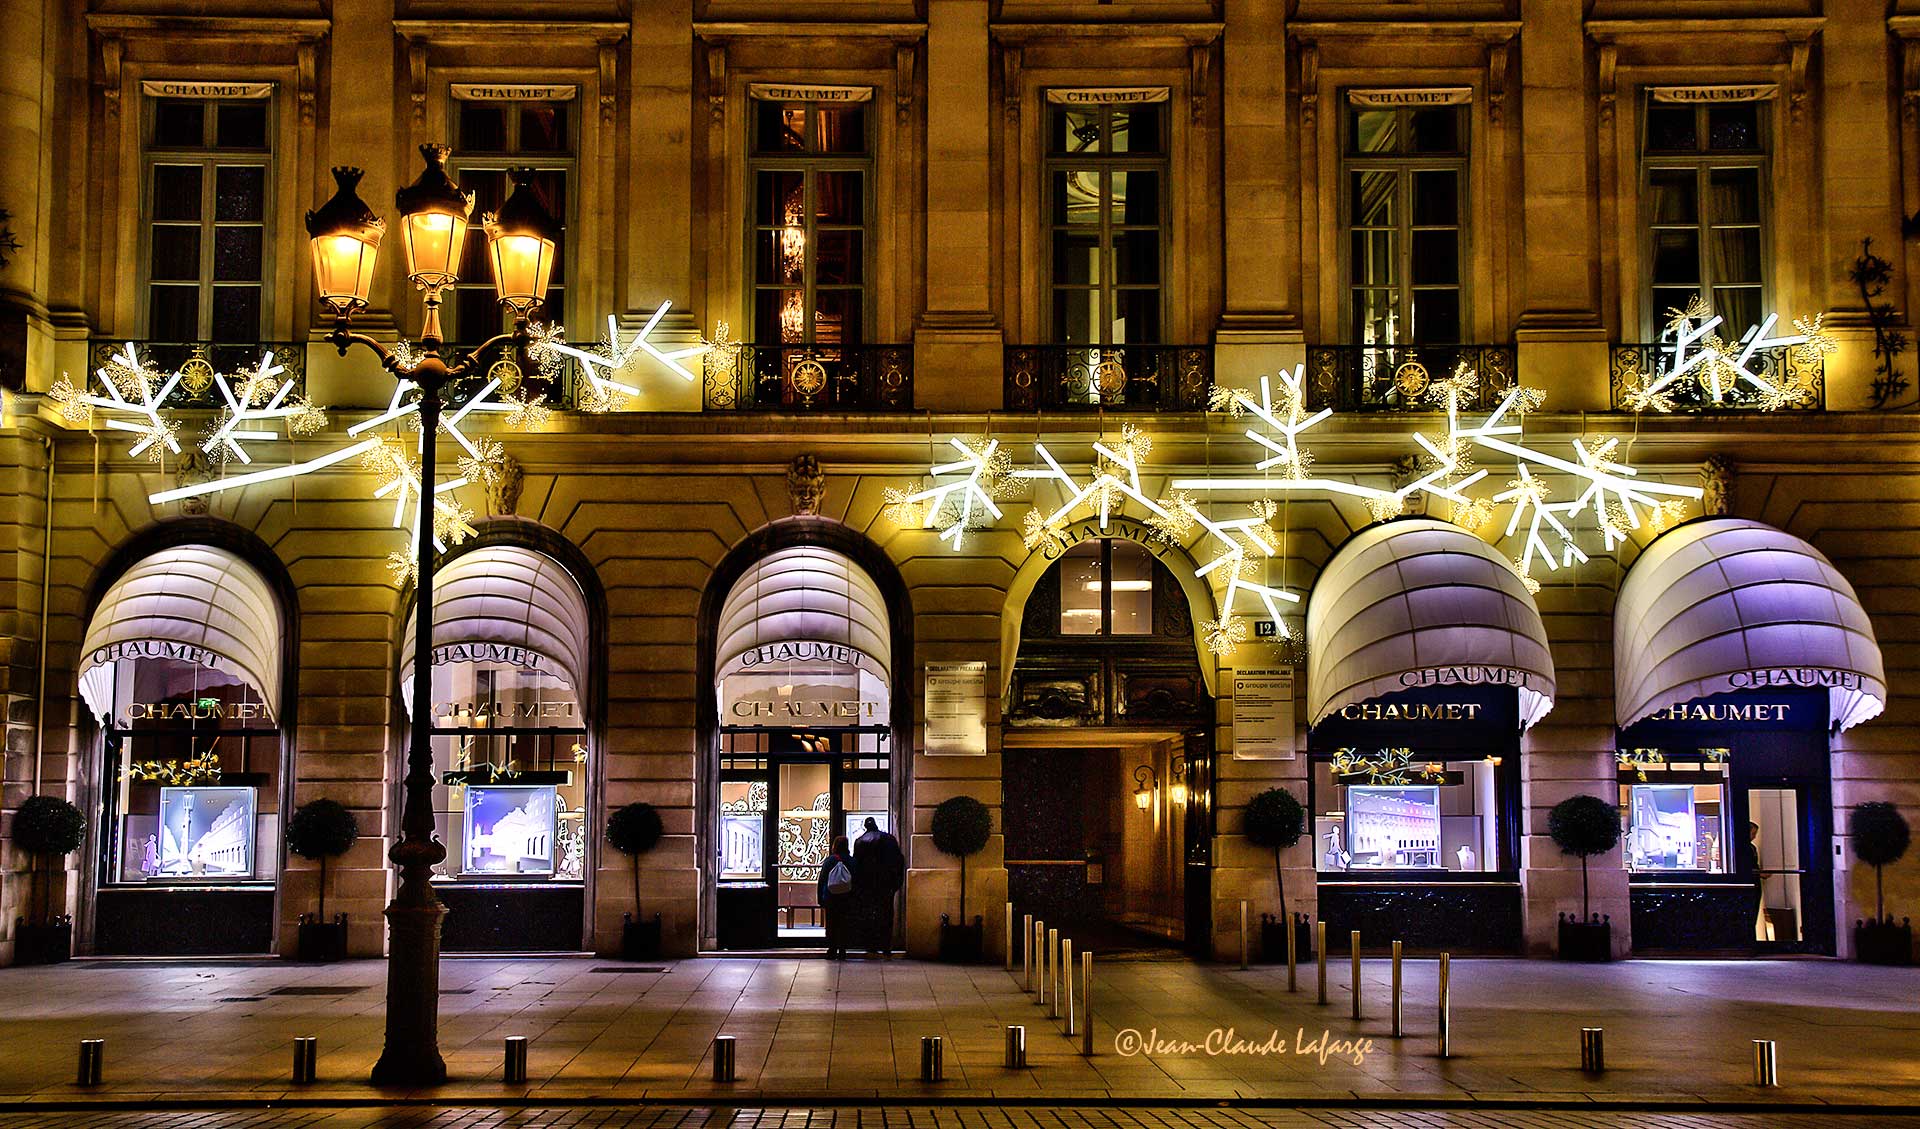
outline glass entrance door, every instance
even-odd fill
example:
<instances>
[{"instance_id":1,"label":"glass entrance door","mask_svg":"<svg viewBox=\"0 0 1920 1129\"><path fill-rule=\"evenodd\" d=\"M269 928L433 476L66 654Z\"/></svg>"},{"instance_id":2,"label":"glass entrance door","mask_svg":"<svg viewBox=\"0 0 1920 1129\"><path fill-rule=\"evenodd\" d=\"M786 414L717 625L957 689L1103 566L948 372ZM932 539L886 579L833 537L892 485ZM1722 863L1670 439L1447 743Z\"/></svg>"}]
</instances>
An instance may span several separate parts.
<instances>
[{"instance_id":1,"label":"glass entrance door","mask_svg":"<svg viewBox=\"0 0 1920 1129\"><path fill-rule=\"evenodd\" d=\"M1778 780L1748 787L1746 797L1748 821L1759 871L1754 926L1755 945L1763 951L1792 952L1833 952L1832 866L1828 856L1824 798L1813 794L1821 790L1800 781Z\"/></svg>"}]
</instances>

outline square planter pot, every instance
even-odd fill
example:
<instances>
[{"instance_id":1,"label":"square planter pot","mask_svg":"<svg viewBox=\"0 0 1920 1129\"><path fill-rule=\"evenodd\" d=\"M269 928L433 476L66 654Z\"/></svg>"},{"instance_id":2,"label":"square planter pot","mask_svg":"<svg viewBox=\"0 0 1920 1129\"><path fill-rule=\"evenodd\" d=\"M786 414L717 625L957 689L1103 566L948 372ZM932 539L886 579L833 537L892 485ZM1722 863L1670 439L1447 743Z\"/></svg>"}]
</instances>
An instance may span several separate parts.
<instances>
[{"instance_id":1,"label":"square planter pot","mask_svg":"<svg viewBox=\"0 0 1920 1129\"><path fill-rule=\"evenodd\" d=\"M1857 921L1854 933L1854 951L1857 960L1864 963L1888 965L1910 965L1913 961L1913 937L1910 919L1904 919L1897 925L1890 916L1885 919L1872 919Z\"/></svg>"},{"instance_id":2,"label":"square planter pot","mask_svg":"<svg viewBox=\"0 0 1920 1129\"><path fill-rule=\"evenodd\" d=\"M22 919L16 919L14 964L19 965L35 965L65 962L70 959L72 952L72 923L70 918L60 918L51 923L31 926Z\"/></svg>"},{"instance_id":3,"label":"square planter pot","mask_svg":"<svg viewBox=\"0 0 1920 1129\"><path fill-rule=\"evenodd\" d=\"M657 912L650 921L637 921L629 914L623 915L623 929L620 959L627 961L652 961L660 959L662 942L662 917Z\"/></svg>"},{"instance_id":4,"label":"square planter pot","mask_svg":"<svg viewBox=\"0 0 1920 1129\"><path fill-rule=\"evenodd\" d=\"M940 926L938 956L941 961L951 963L972 964L981 961L983 950L983 919L979 914L970 922L952 923L947 915L942 914Z\"/></svg>"},{"instance_id":5,"label":"square planter pot","mask_svg":"<svg viewBox=\"0 0 1920 1129\"><path fill-rule=\"evenodd\" d=\"M1272 915L1263 914L1260 927L1260 957L1263 963L1285 964L1287 951L1284 927L1280 920ZM1313 957L1313 930L1311 920L1304 914L1295 913L1294 918L1296 960L1304 962Z\"/></svg>"},{"instance_id":6,"label":"square planter pot","mask_svg":"<svg viewBox=\"0 0 1920 1129\"><path fill-rule=\"evenodd\" d=\"M300 915L295 959L304 962L332 962L344 959L347 951L347 914L341 913L331 922L317 920L311 915Z\"/></svg>"},{"instance_id":7,"label":"square planter pot","mask_svg":"<svg viewBox=\"0 0 1920 1129\"><path fill-rule=\"evenodd\" d=\"M1591 919L1583 922L1573 915L1560 914L1558 929L1558 957L1563 960L1587 962L1609 962L1612 958L1610 916L1593 915Z\"/></svg>"}]
</instances>

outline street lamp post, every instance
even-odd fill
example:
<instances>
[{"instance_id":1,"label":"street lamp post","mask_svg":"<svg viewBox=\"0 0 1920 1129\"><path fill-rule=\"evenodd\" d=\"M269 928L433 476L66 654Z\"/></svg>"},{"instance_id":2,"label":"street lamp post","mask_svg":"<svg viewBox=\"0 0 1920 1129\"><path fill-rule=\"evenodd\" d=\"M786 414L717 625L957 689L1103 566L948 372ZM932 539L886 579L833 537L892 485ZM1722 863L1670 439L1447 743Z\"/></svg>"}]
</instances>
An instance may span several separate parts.
<instances>
[{"instance_id":1,"label":"street lamp post","mask_svg":"<svg viewBox=\"0 0 1920 1129\"><path fill-rule=\"evenodd\" d=\"M497 295L514 316L513 331L496 335L452 365L443 359L439 309L442 291L457 279L473 198L459 190L445 171L446 147L422 145L426 167L416 181L396 194L411 282L425 292L426 318L417 362L350 328L351 314L366 307L385 225L355 193L361 169L335 167L336 195L307 217L318 296L335 317L328 339L344 357L354 343L373 349L386 369L417 388L421 435L416 524L416 619L411 722L400 833L388 855L401 874L396 896L384 912L390 926L385 1047L371 1074L375 1085L430 1086L446 1080L446 1067L437 1045L439 939L444 909L431 888L432 868L445 859L446 847L434 836L431 726L435 473L437 437L443 392L452 383L481 369L482 359L500 348L525 346L529 315L546 297L556 250L555 225L531 188L531 170L509 170L516 187L497 214L482 217Z\"/></svg>"}]
</instances>

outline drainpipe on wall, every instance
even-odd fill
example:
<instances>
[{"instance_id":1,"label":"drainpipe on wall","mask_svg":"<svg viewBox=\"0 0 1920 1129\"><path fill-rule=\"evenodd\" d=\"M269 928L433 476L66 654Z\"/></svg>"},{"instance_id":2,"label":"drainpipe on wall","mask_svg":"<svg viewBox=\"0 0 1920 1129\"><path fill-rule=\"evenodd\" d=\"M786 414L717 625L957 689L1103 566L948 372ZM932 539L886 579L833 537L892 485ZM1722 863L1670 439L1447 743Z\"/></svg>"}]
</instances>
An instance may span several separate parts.
<instances>
[{"instance_id":1,"label":"drainpipe on wall","mask_svg":"<svg viewBox=\"0 0 1920 1129\"><path fill-rule=\"evenodd\" d=\"M50 574L54 503L53 486L55 467L55 445L51 436L42 436L41 440L46 460L41 604L39 618L39 664L36 693L36 719L31 794L38 795L42 787L45 729L49 613L50 609Z\"/></svg>"}]
</instances>

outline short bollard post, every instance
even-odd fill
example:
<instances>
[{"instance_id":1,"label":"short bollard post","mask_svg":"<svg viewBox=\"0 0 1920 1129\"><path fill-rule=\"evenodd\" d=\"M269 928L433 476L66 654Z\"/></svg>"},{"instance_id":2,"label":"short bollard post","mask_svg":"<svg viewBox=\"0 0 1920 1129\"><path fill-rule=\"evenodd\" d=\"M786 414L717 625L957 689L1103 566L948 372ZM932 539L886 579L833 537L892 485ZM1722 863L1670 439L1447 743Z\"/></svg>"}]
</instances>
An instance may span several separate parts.
<instances>
[{"instance_id":1,"label":"short bollard post","mask_svg":"<svg viewBox=\"0 0 1920 1129\"><path fill-rule=\"evenodd\" d=\"M1450 986L1450 954L1444 953L1439 955L1437 1028L1438 1058L1448 1058L1450 1053L1449 1028Z\"/></svg>"},{"instance_id":2,"label":"short bollard post","mask_svg":"<svg viewBox=\"0 0 1920 1129\"><path fill-rule=\"evenodd\" d=\"M1033 991L1033 965L1034 951L1031 941L1034 924L1033 914L1024 914L1023 919L1022 933L1023 991L1029 992Z\"/></svg>"},{"instance_id":3,"label":"short bollard post","mask_svg":"<svg viewBox=\"0 0 1920 1129\"><path fill-rule=\"evenodd\" d=\"M1010 901L1005 904L1004 930L1005 935L1004 969L1010 973L1013 967L1014 951L1014 905Z\"/></svg>"},{"instance_id":4,"label":"short bollard post","mask_svg":"<svg viewBox=\"0 0 1920 1129\"><path fill-rule=\"evenodd\" d=\"M1754 1085L1764 1087L1775 1087L1779 1086L1776 1042L1772 1040L1753 1040Z\"/></svg>"},{"instance_id":5,"label":"short bollard post","mask_svg":"<svg viewBox=\"0 0 1920 1129\"><path fill-rule=\"evenodd\" d=\"M1351 1018L1359 1021L1362 1016L1362 974L1361 951L1361 932L1353 929L1350 934L1351 966Z\"/></svg>"},{"instance_id":6,"label":"short bollard post","mask_svg":"<svg viewBox=\"0 0 1920 1129\"><path fill-rule=\"evenodd\" d=\"M1599 1073L1605 1071L1604 1030L1598 1027L1582 1027L1580 1033L1581 1071L1592 1073Z\"/></svg>"},{"instance_id":7,"label":"short bollard post","mask_svg":"<svg viewBox=\"0 0 1920 1129\"><path fill-rule=\"evenodd\" d=\"M1036 954L1035 958L1036 968L1035 1003L1044 1007L1048 974L1047 953L1045 942L1046 928L1043 920L1037 919L1034 924L1034 933L1033 942Z\"/></svg>"},{"instance_id":8,"label":"short bollard post","mask_svg":"<svg viewBox=\"0 0 1920 1129\"><path fill-rule=\"evenodd\" d=\"M1249 965L1248 908L1248 901L1242 900L1239 905L1240 915L1240 959L1239 966L1242 971L1247 970Z\"/></svg>"},{"instance_id":9,"label":"short bollard post","mask_svg":"<svg viewBox=\"0 0 1920 1129\"><path fill-rule=\"evenodd\" d=\"M1061 952L1061 993L1064 1003L1065 1029L1064 1034L1070 1038L1076 1033L1075 994L1073 980L1075 966L1071 939L1063 938Z\"/></svg>"},{"instance_id":10,"label":"short bollard post","mask_svg":"<svg viewBox=\"0 0 1920 1129\"><path fill-rule=\"evenodd\" d=\"M1326 926L1324 920L1315 923L1315 941L1318 981L1317 1004L1324 1005L1328 1003L1327 986L1327 949Z\"/></svg>"},{"instance_id":11,"label":"short bollard post","mask_svg":"<svg viewBox=\"0 0 1920 1129\"><path fill-rule=\"evenodd\" d=\"M527 1057L528 1041L525 1036L510 1036L504 1038L503 1069L503 1081L508 1084L520 1084L527 1082Z\"/></svg>"},{"instance_id":12,"label":"short bollard post","mask_svg":"<svg viewBox=\"0 0 1920 1129\"><path fill-rule=\"evenodd\" d=\"M1286 938L1287 964L1287 991L1292 992L1297 990L1297 928L1290 915L1283 913L1282 917Z\"/></svg>"},{"instance_id":13,"label":"short bollard post","mask_svg":"<svg viewBox=\"0 0 1920 1129\"><path fill-rule=\"evenodd\" d=\"M1402 1002L1403 980L1402 972L1403 942L1396 940L1391 943L1392 961L1391 986L1391 1034L1395 1039L1403 1036L1403 1017Z\"/></svg>"},{"instance_id":14,"label":"short bollard post","mask_svg":"<svg viewBox=\"0 0 1920 1129\"><path fill-rule=\"evenodd\" d=\"M921 1040L921 1081L929 1083L943 1082L944 1074L944 1063L943 1040L941 1036L924 1036Z\"/></svg>"},{"instance_id":15,"label":"short bollard post","mask_svg":"<svg viewBox=\"0 0 1920 1129\"><path fill-rule=\"evenodd\" d=\"M1010 1025L1005 1028L1005 1066L1009 1069L1024 1069L1027 1065L1026 1028L1020 1025Z\"/></svg>"},{"instance_id":16,"label":"short bollard post","mask_svg":"<svg viewBox=\"0 0 1920 1129\"><path fill-rule=\"evenodd\" d=\"M101 1084L103 1077L104 1039L87 1039L80 1042L79 1048L76 1084L80 1086L96 1086Z\"/></svg>"},{"instance_id":17,"label":"short bollard post","mask_svg":"<svg viewBox=\"0 0 1920 1129\"><path fill-rule=\"evenodd\" d=\"M734 1036L721 1035L715 1038L713 1045L713 1082L730 1082L736 1081L736 1040Z\"/></svg>"},{"instance_id":18,"label":"short bollard post","mask_svg":"<svg viewBox=\"0 0 1920 1129\"><path fill-rule=\"evenodd\" d=\"M295 1037L293 1044L292 1083L305 1084L314 1082L316 1077L317 1053L317 1037Z\"/></svg>"},{"instance_id":19,"label":"short bollard post","mask_svg":"<svg viewBox=\"0 0 1920 1129\"><path fill-rule=\"evenodd\" d=\"M1093 1054L1093 1023L1091 1001L1091 988L1093 973L1094 954L1089 951L1081 954L1081 997L1084 1016L1082 1031L1082 1055L1090 1058Z\"/></svg>"},{"instance_id":20,"label":"short bollard post","mask_svg":"<svg viewBox=\"0 0 1920 1129\"><path fill-rule=\"evenodd\" d=\"M1063 976L1060 959L1060 936L1057 928L1049 928L1047 936L1048 959L1050 975L1048 1001L1049 1009L1049 1018L1060 1018L1060 982Z\"/></svg>"}]
</instances>

